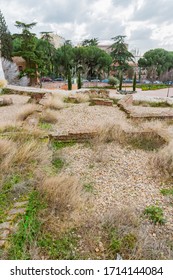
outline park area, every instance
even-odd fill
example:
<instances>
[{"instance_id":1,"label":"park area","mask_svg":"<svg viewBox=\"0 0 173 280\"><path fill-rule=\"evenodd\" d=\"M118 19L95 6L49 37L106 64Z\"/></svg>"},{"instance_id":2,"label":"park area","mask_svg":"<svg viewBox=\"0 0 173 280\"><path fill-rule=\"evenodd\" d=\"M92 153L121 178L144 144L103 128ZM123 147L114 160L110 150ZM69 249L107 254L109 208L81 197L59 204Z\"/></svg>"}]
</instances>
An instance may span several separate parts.
<instances>
[{"instance_id":1,"label":"park area","mask_svg":"<svg viewBox=\"0 0 173 280\"><path fill-rule=\"evenodd\" d=\"M7 259L98 259L147 259L151 260L164 259L168 260L173 258L173 179L173 102L171 88L167 98L167 89L146 93L139 92L132 94L119 94L116 90L84 88L76 91L63 91L58 89L50 90L48 86L42 89L8 86L1 91L0 102L0 178L1 182L0 193L0 259Z\"/></svg>"}]
</instances>

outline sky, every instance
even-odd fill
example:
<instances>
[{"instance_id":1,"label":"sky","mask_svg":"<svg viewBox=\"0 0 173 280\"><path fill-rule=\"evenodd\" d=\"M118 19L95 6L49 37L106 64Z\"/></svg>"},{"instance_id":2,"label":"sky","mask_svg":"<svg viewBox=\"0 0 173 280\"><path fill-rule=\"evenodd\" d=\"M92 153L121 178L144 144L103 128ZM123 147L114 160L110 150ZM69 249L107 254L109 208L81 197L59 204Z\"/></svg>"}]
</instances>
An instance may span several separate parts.
<instances>
[{"instance_id":1,"label":"sky","mask_svg":"<svg viewBox=\"0 0 173 280\"><path fill-rule=\"evenodd\" d=\"M20 32L15 26L15 21L21 21L26 23L37 22L37 25L31 30L39 36L40 32L45 31L52 31L75 44L79 43L85 39L98 38L100 43L112 43L111 38L121 34L126 36L125 42L129 44L129 50L136 50L136 53L141 55L150 49L159 48L163 48L173 52L173 0L89 0L4 0L0 0L0 9L4 16L10 33L16 33Z\"/></svg>"}]
</instances>

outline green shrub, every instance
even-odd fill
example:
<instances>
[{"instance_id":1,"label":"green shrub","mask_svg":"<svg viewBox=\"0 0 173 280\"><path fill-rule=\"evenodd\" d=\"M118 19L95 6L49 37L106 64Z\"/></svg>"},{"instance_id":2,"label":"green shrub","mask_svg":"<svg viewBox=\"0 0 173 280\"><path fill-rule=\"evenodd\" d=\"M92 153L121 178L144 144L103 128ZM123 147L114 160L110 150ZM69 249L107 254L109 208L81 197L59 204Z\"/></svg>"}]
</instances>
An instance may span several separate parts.
<instances>
[{"instance_id":1,"label":"green shrub","mask_svg":"<svg viewBox=\"0 0 173 280\"><path fill-rule=\"evenodd\" d=\"M173 188L169 189L161 189L161 191L160 192L164 195L173 195Z\"/></svg>"},{"instance_id":2,"label":"green shrub","mask_svg":"<svg viewBox=\"0 0 173 280\"><path fill-rule=\"evenodd\" d=\"M119 84L119 80L115 77L111 76L108 78L108 83L112 86L118 85Z\"/></svg>"},{"instance_id":3,"label":"green shrub","mask_svg":"<svg viewBox=\"0 0 173 280\"><path fill-rule=\"evenodd\" d=\"M158 224L163 224L165 223L164 214L163 216L163 211L160 207L154 205L146 207L145 211L144 209L144 214L148 216L150 220L151 220L155 223L154 224L160 223Z\"/></svg>"}]
</instances>

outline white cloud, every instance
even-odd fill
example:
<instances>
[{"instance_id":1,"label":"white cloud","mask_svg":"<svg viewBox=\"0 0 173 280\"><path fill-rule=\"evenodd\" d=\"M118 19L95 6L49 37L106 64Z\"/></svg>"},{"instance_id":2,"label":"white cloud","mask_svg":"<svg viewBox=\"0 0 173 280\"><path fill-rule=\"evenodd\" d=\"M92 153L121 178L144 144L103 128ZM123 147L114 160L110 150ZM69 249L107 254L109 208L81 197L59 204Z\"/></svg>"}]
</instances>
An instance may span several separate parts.
<instances>
[{"instance_id":1,"label":"white cloud","mask_svg":"<svg viewBox=\"0 0 173 280\"><path fill-rule=\"evenodd\" d=\"M0 0L0 7L10 31L13 33L18 32L14 25L17 20L29 23L36 21L38 22L37 26L32 30L38 34L42 31L53 31L62 36L75 42L87 38L91 38L95 37L101 40L108 40L117 35L127 35L127 41L130 45L134 45L142 52L146 51L152 48L161 47L171 50L173 50L173 21L172 17L173 5L173 0L159 0L155 1L147 0L94 0L90 1L84 0L36 0L29 0L25 1L21 0Z\"/></svg>"}]
</instances>

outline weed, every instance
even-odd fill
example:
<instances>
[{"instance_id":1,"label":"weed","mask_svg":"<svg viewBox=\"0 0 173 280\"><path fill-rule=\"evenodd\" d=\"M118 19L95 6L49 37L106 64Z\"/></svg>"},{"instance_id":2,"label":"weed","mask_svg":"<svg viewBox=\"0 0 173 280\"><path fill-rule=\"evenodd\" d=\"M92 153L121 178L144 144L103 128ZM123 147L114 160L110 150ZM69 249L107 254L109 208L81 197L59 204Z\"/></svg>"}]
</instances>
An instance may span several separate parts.
<instances>
[{"instance_id":1,"label":"weed","mask_svg":"<svg viewBox=\"0 0 173 280\"><path fill-rule=\"evenodd\" d=\"M29 200L28 207L27 205L26 213L23 217L23 218L19 224L17 232L15 234L11 236L10 241L10 246L8 254L8 258L14 260L25 260L30 259L30 256L29 251L32 245L38 238L38 236L40 231L41 223L38 219L38 213L41 209L45 208L45 204L42 202L39 194L37 191L33 191L30 195Z\"/></svg>"},{"instance_id":2,"label":"weed","mask_svg":"<svg viewBox=\"0 0 173 280\"><path fill-rule=\"evenodd\" d=\"M52 129L52 125L49 123L41 121L40 123L39 121L39 128L43 129L44 130L51 130Z\"/></svg>"},{"instance_id":3,"label":"weed","mask_svg":"<svg viewBox=\"0 0 173 280\"><path fill-rule=\"evenodd\" d=\"M164 195L173 195L173 188L169 189L161 189L161 191L160 192Z\"/></svg>"},{"instance_id":4,"label":"weed","mask_svg":"<svg viewBox=\"0 0 173 280\"><path fill-rule=\"evenodd\" d=\"M14 185L20 182L21 182L22 179L20 175L16 174L15 174L6 179L5 181L0 192L0 222L3 222L7 214L6 211L13 202L11 200L11 191Z\"/></svg>"},{"instance_id":5,"label":"weed","mask_svg":"<svg viewBox=\"0 0 173 280\"><path fill-rule=\"evenodd\" d=\"M63 169L62 168L64 165L64 161L60 158L56 158L52 160L52 164L55 168L57 170Z\"/></svg>"},{"instance_id":6,"label":"weed","mask_svg":"<svg viewBox=\"0 0 173 280\"><path fill-rule=\"evenodd\" d=\"M75 252L77 245L78 238L75 233L74 230L71 230L71 231L64 233L63 236L58 239L52 238L54 237L49 234L44 234L40 239L38 242L38 246L41 248L42 252L48 256L48 259L69 260L77 259L77 256Z\"/></svg>"},{"instance_id":7,"label":"weed","mask_svg":"<svg viewBox=\"0 0 173 280\"><path fill-rule=\"evenodd\" d=\"M119 253L121 248L122 243L118 236L118 234L116 230L117 229L111 228L109 235L110 242L109 249L115 253Z\"/></svg>"},{"instance_id":8,"label":"weed","mask_svg":"<svg viewBox=\"0 0 173 280\"><path fill-rule=\"evenodd\" d=\"M153 205L151 206L146 207L145 211L144 209L144 214L148 216L150 220L151 220L155 223L154 224L160 223L158 224L164 224L166 222L164 218L163 211L160 207Z\"/></svg>"},{"instance_id":9,"label":"weed","mask_svg":"<svg viewBox=\"0 0 173 280\"><path fill-rule=\"evenodd\" d=\"M134 148L136 149L140 149L148 151L151 151L159 149L165 142L160 136L153 132L149 132L149 133L138 133L131 135L129 133L129 137L127 139L127 144L128 144Z\"/></svg>"},{"instance_id":10,"label":"weed","mask_svg":"<svg viewBox=\"0 0 173 280\"><path fill-rule=\"evenodd\" d=\"M54 150L58 150L66 147L70 147L76 144L76 141L63 142L61 141L52 141L51 143Z\"/></svg>"},{"instance_id":11,"label":"weed","mask_svg":"<svg viewBox=\"0 0 173 280\"><path fill-rule=\"evenodd\" d=\"M84 188L86 192L90 192L93 193L94 189L93 185L91 183L89 184L84 184Z\"/></svg>"}]
</instances>

